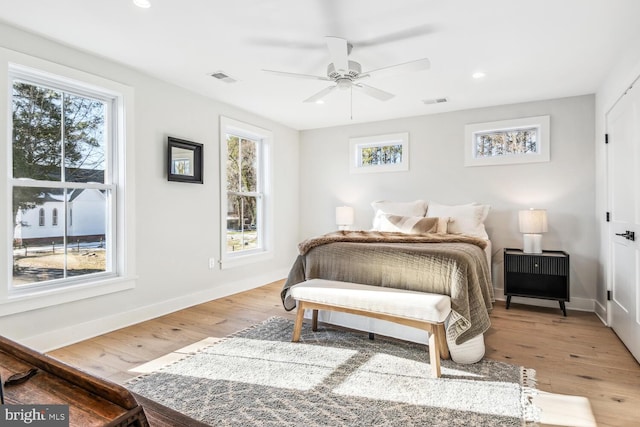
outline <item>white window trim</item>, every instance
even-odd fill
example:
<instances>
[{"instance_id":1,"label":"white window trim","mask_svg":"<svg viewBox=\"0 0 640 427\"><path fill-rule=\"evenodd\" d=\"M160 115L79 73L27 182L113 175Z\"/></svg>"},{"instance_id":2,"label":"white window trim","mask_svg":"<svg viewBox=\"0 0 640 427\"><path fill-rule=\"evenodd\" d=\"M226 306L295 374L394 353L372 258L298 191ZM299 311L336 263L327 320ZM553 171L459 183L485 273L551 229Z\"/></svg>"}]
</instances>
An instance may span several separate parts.
<instances>
[{"instance_id":1,"label":"white window trim","mask_svg":"<svg viewBox=\"0 0 640 427\"><path fill-rule=\"evenodd\" d=\"M32 310L135 288L135 204L133 162L134 151L132 142L134 138L133 120L134 104L134 90L130 87L101 77L0 47L0 81L4 80L6 84L0 86L0 116L0 129L4 129L7 142L12 140L11 118L11 94L12 86L10 76L20 71L28 73L30 80L36 82L31 77L41 76L45 80L53 79L61 83L60 87L64 89L64 81L73 86L83 86L94 92L101 92L115 99L116 106L113 111L117 125L112 131L116 133L116 150L120 159L119 164L114 165L113 172L121 187L112 202L114 211L119 220L118 228L114 231L116 260L113 260L113 274L109 277L97 277L92 280L71 283L67 286L54 288L46 287L35 287L29 292L10 294L8 286L0 286L0 316ZM0 199L5 200L6 209L0 210L0 222L4 222L6 242L0 245L0 258L7 268L7 281L12 280L11 262L13 229L11 220L12 200L9 182L12 173L8 170L5 176L5 184L0 185ZM8 165L12 157L11 144L6 144L6 149L0 156L0 164Z\"/></svg>"},{"instance_id":2,"label":"white window trim","mask_svg":"<svg viewBox=\"0 0 640 427\"><path fill-rule=\"evenodd\" d=\"M268 130L243 122L226 117L220 115L220 247L219 264L221 269L232 268L268 260L273 258L273 226L274 222L272 196L272 159L271 155L273 140L273 133ZM263 195L262 205L262 216L263 222L261 239L262 248L232 254L226 252L226 232L227 228L226 221L227 209L226 170L227 152L226 135L229 133L249 139L261 141L261 150L262 154L260 168L262 183L260 190Z\"/></svg>"}]
</instances>

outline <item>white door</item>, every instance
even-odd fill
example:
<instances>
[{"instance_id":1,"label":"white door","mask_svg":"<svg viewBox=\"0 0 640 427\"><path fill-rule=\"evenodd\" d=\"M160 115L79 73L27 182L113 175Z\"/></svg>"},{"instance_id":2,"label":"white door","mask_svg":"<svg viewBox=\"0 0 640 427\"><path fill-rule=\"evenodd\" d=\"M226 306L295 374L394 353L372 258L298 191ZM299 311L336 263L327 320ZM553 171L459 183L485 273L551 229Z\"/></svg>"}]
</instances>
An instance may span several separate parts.
<instances>
[{"instance_id":1,"label":"white door","mask_svg":"<svg viewBox=\"0 0 640 427\"><path fill-rule=\"evenodd\" d=\"M609 136L608 159L609 206L611 217L610 237L611 247L611 300L609 305L611 326L637 360L640 361L640 207L640 86L628 91L607 115L607 131Z\"/></svg>"}]
</instances>

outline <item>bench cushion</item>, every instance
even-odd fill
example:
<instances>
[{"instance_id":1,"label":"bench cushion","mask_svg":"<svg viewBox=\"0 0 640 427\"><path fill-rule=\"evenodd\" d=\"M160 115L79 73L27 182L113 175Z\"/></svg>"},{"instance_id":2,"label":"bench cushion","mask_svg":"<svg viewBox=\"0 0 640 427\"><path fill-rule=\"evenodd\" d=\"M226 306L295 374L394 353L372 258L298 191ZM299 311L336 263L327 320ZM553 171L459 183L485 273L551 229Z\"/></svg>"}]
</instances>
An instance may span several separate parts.
<instances>
[{"instance_id":1,"label":"bench cushion","mask_svg":"<svg viewBox=\"0 0 640 427\"><path fill-rule=\"evenodd\" d=\"M291 295L293 299L314 302L333 306L351 308L370 312L374 312L436 323L444 322L451 310L450 296L391 288L320 279L312 279L293 286L290 290Z\"/></svg>"}]
</instances>

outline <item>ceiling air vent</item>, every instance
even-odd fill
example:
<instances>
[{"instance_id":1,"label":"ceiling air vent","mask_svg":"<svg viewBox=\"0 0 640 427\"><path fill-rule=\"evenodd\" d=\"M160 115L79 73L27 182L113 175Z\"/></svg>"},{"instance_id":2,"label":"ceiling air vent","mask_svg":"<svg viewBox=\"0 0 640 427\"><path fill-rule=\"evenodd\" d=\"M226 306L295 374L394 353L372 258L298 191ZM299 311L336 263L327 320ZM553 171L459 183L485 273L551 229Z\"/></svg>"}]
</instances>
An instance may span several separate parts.
<instances>
[{"instance_id":1,"label":"ceiling air vent","mask_svg":"<svg viewBox=\"0 0 640 427\"><path fill-rule=\"evenodd\" d=\"M237 81L237 80L231 77L225 73L221 71L217 71L209 75L215 78L224 82L229 83L233 83Z\"/></svg>"},{"instance_id":2,"label":"ceiling air vent","mask_svg":"<svg viewBox=\"0 0 640 427\"><path fill-rule=\"evenodd\" d=\"M441 97L443 98L438 98L423 100L423 103L428 105L435 104L445 103L448 102L448 98L446 97Z\"/></svg>"}]
</instances>

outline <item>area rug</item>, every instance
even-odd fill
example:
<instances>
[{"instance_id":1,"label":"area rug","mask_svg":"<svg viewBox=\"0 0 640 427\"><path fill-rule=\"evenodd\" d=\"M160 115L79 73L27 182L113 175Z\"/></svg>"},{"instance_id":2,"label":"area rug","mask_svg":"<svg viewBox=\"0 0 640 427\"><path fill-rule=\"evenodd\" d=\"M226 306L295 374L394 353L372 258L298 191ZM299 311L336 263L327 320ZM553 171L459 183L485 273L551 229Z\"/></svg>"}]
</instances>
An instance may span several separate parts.
<instances>
[{"instance_id":1,"label":"area rug","mask_svg":"<svg viewBox=\"0 0 640 427\"><path fill-rule=\"evenodd\" d=\"M470 365L459 365L449 360L442 361L442 378L432 378L426 346L377 336L371 341L367 334L321 325L316 333L305 322L300 343L291 343L293 321L277 317L273 318L224 339L155 372L135 378L125 385L128 389L207 424L217 426L478 426L534 426L537 414L530 400L535 393L535 372L530 369L494 361L486 360Z\"/></svg>"}]
</instances>

